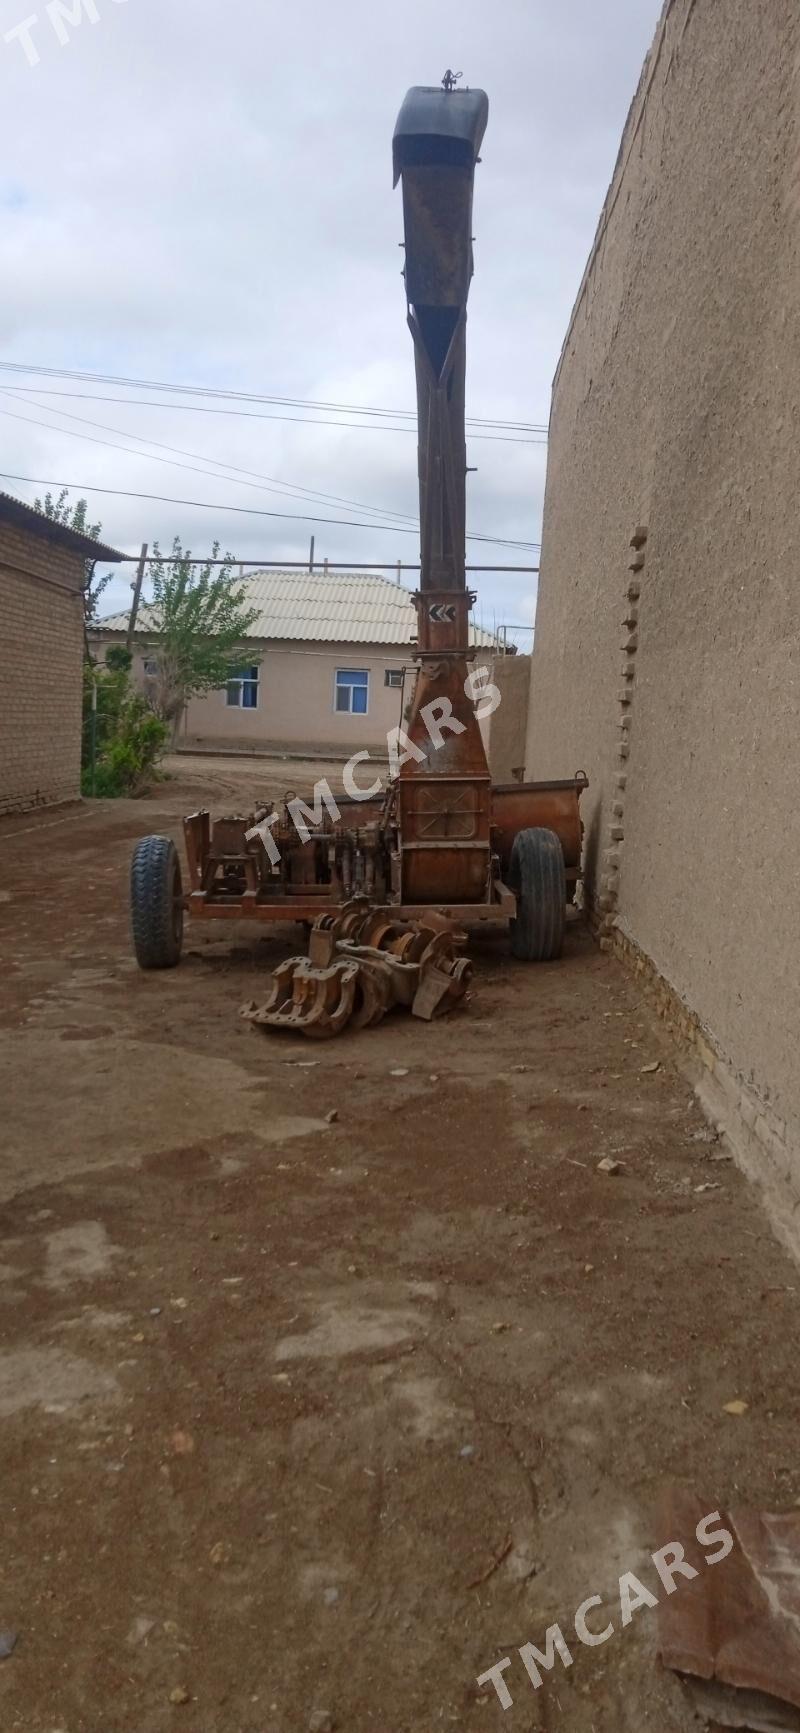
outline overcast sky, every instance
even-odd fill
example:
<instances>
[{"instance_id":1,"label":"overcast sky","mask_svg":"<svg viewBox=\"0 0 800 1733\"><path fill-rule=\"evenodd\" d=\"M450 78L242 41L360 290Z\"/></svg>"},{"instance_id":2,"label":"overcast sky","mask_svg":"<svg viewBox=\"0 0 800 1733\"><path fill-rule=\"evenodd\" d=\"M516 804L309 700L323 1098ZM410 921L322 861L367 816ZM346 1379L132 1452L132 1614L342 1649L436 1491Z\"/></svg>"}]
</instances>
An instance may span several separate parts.
<instances>
[{"instance_id":1,"label":"overcast sky","mask_svg":"<svg viewBox=\"0 0 800 1733\"><path fill-rule=\"evenodd\" d=\"M660 11L656 0L404 0L403 6L365 0L49 0L0 0L0 79L3 149L0 169L0 360L300 399L409 410L414 404L412 356L400 276L401 198L391 185L391 140L397 110L409 84L436 83L449 65L489 93L490 117L475 189L476 273L469 301L467 406L471 415L546 424L553 372L615 159L622 127ZM200 555L216 537L239 557L304 558L314 529L317 558L387 561L418 556L415 534L236 515L231 506L361 519L364 510L314 504L266 490L287 483L395 513L417 514L415 443L410 433L278 420L279 406L252 404L253 418L172 408L176 395L0 372L0 471L81 485L108 541L125 552L178 534ZM471 438L468 529L500 537L539 542L546 446ZM532 621L535 578L491 575L478 579L484 623ZM118 488L219 503L219 511L101 495L91 487ZM534 564L537 555L471 543L470 560ZM43 488L0 477L0 487L31 501ZM155 439L205 474L159 461L173 454L141 445ZM111 606L126 605L129 572L106 593ZM89 6L98 21L68 22Z\"/></svg>"}]
</instances>

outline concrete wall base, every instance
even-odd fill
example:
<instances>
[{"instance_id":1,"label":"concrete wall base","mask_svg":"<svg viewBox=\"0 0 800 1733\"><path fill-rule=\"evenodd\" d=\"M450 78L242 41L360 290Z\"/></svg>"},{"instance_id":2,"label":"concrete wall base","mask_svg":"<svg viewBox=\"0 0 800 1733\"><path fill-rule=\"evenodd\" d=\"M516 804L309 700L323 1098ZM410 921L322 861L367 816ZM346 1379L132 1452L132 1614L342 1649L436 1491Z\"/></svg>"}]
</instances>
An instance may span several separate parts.
<instances>
[{"instance_id":1,"label":"concrete wall base","mask_svg":"<svg viewBox=\"0 0 800 1733\"><path fill-rule=\"evenodd\" d=\"M232 741L230 736L181 733L172 750L179 753L236 758L258 758L306 761L317 759L344 765L356 748L337 746L329 741L317 740L304 744L274 739L266 741L262 738L246 737ZM366 745L356 750L368 750L370 761L378 766L388 764L386 738L374 745ZM367 763L366 772L371 768Z\"/></svg>"},{"instance_id":2,"label":"concrete wall base","mask_svg":"<svg viewBox=\"0 0 800 1733\"><path fill-rule=\"evenodd\" d=\"M675 1041L685 1061L700 1106L711 1123L727 1140L739 1168L758 1186L772 1226L793 1257L800 1265L800 1152L790 1147L785 1120L778 1119L736 1072L720 1050L712 1032L708 1030L620 923L609 932L601 928L601 913L587 907L587 919L603 950L615 956L636 978L638 986Z\"/></svg>"}]
</instances>

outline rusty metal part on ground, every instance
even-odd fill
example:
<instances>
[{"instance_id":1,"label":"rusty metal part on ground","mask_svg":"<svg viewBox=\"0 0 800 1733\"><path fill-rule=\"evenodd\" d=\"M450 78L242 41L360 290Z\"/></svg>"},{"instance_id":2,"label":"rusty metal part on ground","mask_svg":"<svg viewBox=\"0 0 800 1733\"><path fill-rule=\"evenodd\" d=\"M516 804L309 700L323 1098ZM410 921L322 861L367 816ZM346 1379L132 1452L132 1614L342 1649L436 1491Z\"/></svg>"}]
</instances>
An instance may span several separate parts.
<instances>
[{"instance_id":1,"label":"rusty metal part on ground","mask_svg":"<svg viewBox=\"0 0 800 1733\"><path fill-rule=\"evenodd\" d=\"M376 1024L392 1009L401 1005L425 1021L446 1013L463 997L471 978L472 965L461 953L467 937L433 911L422 920L402 921L389 908L373 908L360 898L352 900L338 915L322 914L311 932L308 957L290 958L274 971L272 993L263 1006L250 1005L242 1009L242 1017L258 1026L299 1032L314 1038L331 1038L348 1028L363 1028Z\"/></svg>"},{"instance_id":2,"label":"rusty metal part on ground","mask_svg":"<svg viewBox=\"0 0 800 1733\"><path fill-rule=\"evenodd\" d=\"M773 1514L740 1507L721 1511L709 1529L727 1530L734 1543L728 1554L712 1565L695 1538L712 1505L680 1487L666 1497L659 1525L662 1545L679 1542L684 1547L688 1565L698 1573L691 1581L679 1575L675 1581L676 1592L659 1600L659 1651L664 1665L681 1675L698 1713L719 1727L748 1729L755 1733L799 1733L800 1718L800 1513Z\"/></svg>"}]
</instances>

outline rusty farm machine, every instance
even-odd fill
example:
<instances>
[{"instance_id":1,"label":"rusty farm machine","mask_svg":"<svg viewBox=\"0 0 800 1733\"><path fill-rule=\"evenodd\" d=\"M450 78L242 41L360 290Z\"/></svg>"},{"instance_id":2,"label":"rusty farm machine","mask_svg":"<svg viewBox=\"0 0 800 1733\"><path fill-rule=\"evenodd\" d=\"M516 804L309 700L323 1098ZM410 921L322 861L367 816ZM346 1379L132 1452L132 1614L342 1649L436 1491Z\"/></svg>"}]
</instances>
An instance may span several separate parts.
<instances>
[{"instance_id":1,"label":"rusty farm machine","mask_svg":"<svg viewBox=\"0 0 800 1733\"><path fill-rule=\"evenodd\" d=\"M531 961L556 959L562 950L566 911L579 875L582 837L579 804L585 778L493 786L476 710L482 689L468 627L475 596L467 589L465 391L467 299L473 270L472 217L474 177L488 116L488 98L480 90L456 89L445 80L445 89L417 87L407 92L393 139L394 179L402 182L407 311L416 369L421 556L415 653L417 668L398 772L378 797L337 800L338 819L325 807L297 824L289 802L244 816L212 818L205 809L184 819L187 884L173 843L163 836L144 837L135 849L130 882L135 953L142 968L166 968L180 961L184 920L299 921L312 927L310 955L278 969L268 1005L245 1011L256 1021L324 1035L349 1024L375 1022L392 1003L405 1003L426 1017L450 1005L469 979L462 928L483 921L507 921L513 956Z\"/></svg>"}]
</instances>

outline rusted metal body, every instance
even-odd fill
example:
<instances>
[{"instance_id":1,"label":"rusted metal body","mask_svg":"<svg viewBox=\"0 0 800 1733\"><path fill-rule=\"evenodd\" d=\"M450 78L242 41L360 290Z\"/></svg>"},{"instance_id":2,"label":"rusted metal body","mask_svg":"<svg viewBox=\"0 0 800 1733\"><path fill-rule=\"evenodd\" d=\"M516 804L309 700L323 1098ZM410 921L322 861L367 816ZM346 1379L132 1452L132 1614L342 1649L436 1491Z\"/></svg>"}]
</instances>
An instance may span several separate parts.
<instances>
[{"instance_id":1,"label":"rusted metal body","mask_svg":"<svg viewBox=\"0 0 800 1733\"><path fill-rule=\"evenodd\" d=\"M189 873L187 908L191 917L315 922L322 912L337 914L357 895L405 920L439 909L465 922L504 920L521 925L523 868L512 860L516 839L553 832L561 844L565 874L549 892L563 917L564 899L572 899L580 870L582 828L578 806L586 778L492 787L479 719L488 693L488 670L476 667L468 623L475 598L465 585L465 388L467 299L473 270L472 210L475 169L488 118L488 100L482 91L456 90L445 82L445 89L414 88L403 102L393 141L394 182L402 181L407 314L414 347L419 431L418 454L421 554L415 651L418 673L396 755L397 775L378 797L315 802L313 817L298 831L289 795L279 809L214 821L202 810L183 822ZM532 936L526 956L558 955ZM277 857L252 830L266 822ZM528 884L542 879L528 868Z\"/></svg>"},{"instance_id":2,"label":"rusted metal body","mask_svg":"<svg viewBox=\"0 0 800 1733\"><path fill-rule=\"evenodd\" d=\"M482 91L412 89L399 114L393 145L395 181L402 179L405 240L405 289L416 371L421 552L420 587L416 596L419 667L407 732L412 744L399 776L400 878L403 899L432 904L447 896L465 904L488 899L492 884L491 783L480 727L469 691L469 614L474 598L465 586L466 499L465 389L467 300L473 271L472 212L475 167L488 117L488 100Z\"/></svg>"},{"instance_id":3,"label":"rusted metal body","mask_svg":"<svg viewBox=\"0 0 800 1733\"><path fill-rule=\"evenodd\" d=\"M706 1519L711 1500L704 1501L684 1487L674 1487L665 1495L659 1525L664 1544L680 1542L696 1577L674 1584L680 1591L661 1598L659 1606L659 1651L664 1664L682 1675L699 1712L719 1726L770 1730L800 1728L800 1514L794 1510L779 1515L740 1507L720 1511L712 1524ZM695 1537L703 1522L712 1531L713 1553L707 1556ZM724 1530L730 1542L725 1556L716 1535Z\"/></svg>"},{"instance_id":4,"label":"rusted metal body","mask_svg":"<svg viewBox=\"0 0 800 1733\"><path fill-rule=\"evenodd\" d=\"M527 827L546 828L558 835L564 855L568 887L574 888L580 873L582 849L582 829L579 804L581 795L588 784L587 776L580 772L569 780L526 783L522 782L496 786L492 790L492 825L493 843L502 874L507 875L515 836Z\"/></svg>"},{"instance_id":5,"label":"rusted metal body","mask_svg":"<svg viewBox=\"0 0 800 1733\"><path fill-rule=\"evenodd\" d=\"M260 839L246 840L256 814L212 821L207 810L194 813L183 821L189 876L187 906L190 917L314 922L323 911L340 912L352 895L363 893L402 919L413 919L434 905L469 922L509 919L516 911L516 899L505 886L515 834L525 827L546 827L559 835L565 859L568 893L572 897L579 876L582 829L578 802L587 780L580 775L568 781L505 785L491 790L488 868L492 879L473 897L458 894L462 884L455 871L440 896L398 896L392 886L392 872L401 870L399 831L393 797L364 803L339 799L340 823L326 815L305 844L301 843L286 807L272 833L281 851L281 868L274 873ZM434 791L425 801L426 784L420 779L415 841L436 841L428 832L454 826L454 783L426 785ZM459 850L443 845L450 862L459 862Z\"/></svg>"},{"instance_id":6,"label":"rusted metal body","mask_svg":"<svg viewBox=\"0 0 800 1733\"><path fill-rule=\"evenodd\" d=\"M308 957L291 958L274 970L272 992L263 1006L244 1006L241 1015L253 1025L303 1034L315 1039L335 1037L348 1026L358 1029L374 1025L395 1007L402 1006L426 1021L451 1009L463 996L473 973L469 959L459 954L467 936L435 912L411 922L375 910L366 898L356 898L338 914L321 915L312 932Z\"/></svg>"}]
</instances>

